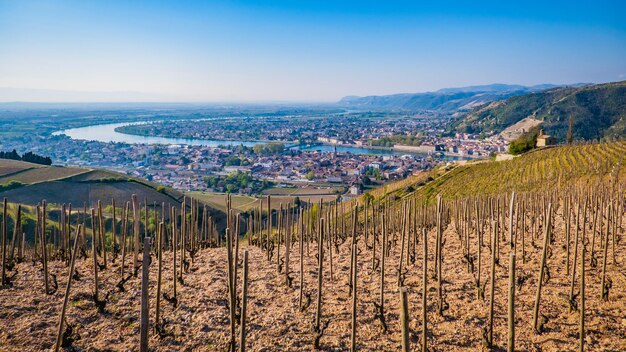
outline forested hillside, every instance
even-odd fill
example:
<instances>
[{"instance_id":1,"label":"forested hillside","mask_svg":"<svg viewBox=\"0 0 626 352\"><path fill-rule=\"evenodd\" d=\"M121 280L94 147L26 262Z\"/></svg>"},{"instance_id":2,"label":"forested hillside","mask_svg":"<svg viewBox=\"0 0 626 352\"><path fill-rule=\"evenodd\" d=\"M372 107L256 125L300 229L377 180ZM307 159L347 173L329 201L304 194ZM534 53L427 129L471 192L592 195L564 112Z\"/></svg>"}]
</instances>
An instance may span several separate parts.
<instances>
[{"instance_id":1,"label":"forested hillside","mask_svg":"<svg viewBox=\"0 0 626 352\"><path fill-rule=\"evenodd\" d=\"M341 106L359 109L405 111L434 111L448 113L471 110L473 107L527 93L540 91L557 86L545 84L527 87L519 85L493 84L487 85L453 88L445 88L434 92L416 93L410 93L376 96L367 96L363 97L353 96L344 97L337 103Z\"/></svg>"},{"instance_id":2,"label":"forested hillside","mask_svg":"<svg viewBox=\"0 0 626 352\"><path fill-rule=\"evenodd\" d=\"M626 136L626 81L617 82L579 87L556 88L545 91L515 96L503 101L495 102L479 107L460 117L455 126L456 131L476 133L494 130L498 132L526 118L534 118L542 121L542 128L561 142L565 141L571 117L573 125L573 136L575 140L588 140Z\"/></svg>"}]
</instances>

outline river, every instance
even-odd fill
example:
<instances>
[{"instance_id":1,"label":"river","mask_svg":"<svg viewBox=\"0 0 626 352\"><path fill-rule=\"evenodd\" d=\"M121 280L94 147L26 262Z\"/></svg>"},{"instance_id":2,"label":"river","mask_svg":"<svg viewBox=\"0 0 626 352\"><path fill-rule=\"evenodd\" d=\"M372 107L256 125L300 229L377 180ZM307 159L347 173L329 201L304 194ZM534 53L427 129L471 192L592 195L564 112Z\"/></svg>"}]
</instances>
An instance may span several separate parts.
<instances>
[{"instance_id":1,"label":"river","mask_svg":"<svg viewBox=\"0 0 626 352\"><path fill-rule=\"evenodd\" d=\"M122 123L102 124L68 129L55 132L52 135L66 135L72 139L98 141L107 143L111 142L133 144L157 144L172 145L170 144L216 147L220 145L243 145L249 147L266 142L253 141L213 140L199 139L132 135L115 131L115 128L132 124L133 123ZM409 154L414 155L427 156L423 154L401 151L345 146L337 146L337 152L342 153L349 152L353 154L384 155L405 155ZM329 152L334 151L334 146L328 145L306 145L293 147L302 150ZM441 157L445 159L459 159L455 157Z\"/></svg>"}]
</instances>

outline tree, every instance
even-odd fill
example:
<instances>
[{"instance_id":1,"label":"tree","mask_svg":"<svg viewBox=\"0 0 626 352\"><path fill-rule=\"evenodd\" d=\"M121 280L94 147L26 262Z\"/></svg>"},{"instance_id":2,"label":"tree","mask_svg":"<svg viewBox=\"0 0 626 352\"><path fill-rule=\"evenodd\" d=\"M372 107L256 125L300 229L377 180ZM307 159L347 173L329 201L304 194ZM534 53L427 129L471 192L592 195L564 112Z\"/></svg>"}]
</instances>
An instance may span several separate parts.
<instances>
[{"instance_id":1,"label":"tree","mask_svg":"<svg viewBox=\"0 0 626 352\"><path fill-rule=\"evenodd\" d=\"M535 148L538 134L537 128L533 128L516 139L511 142L509 146L509 153L515 155L521 154L526 152Z\"/></svg>"},{"instance_id":2,"label":"tree","mask_svg":"<svg viewBox=\"0 0 626 352\"><path fill-rule=\"evenodd\" d=\"M227 166L240 166L241 164L241 160L239 157L239 156L232 155L227 158L224 163L226 167Z\"/></svg>"},{"instance_id":3,"label":"tree","mask_svg":"<svg viewBox=\"0 0 626 352\"><path fill-rule=\"evenodd\" d=\"M25 184L19 181L14 180L10 180L8 183L4 184L0 184L0 191L6 191L18 188L25 186Z\"/></svg>"},{"instance_id":4,"label":"tree","mask_svg":"<svg viewBox=\"0 0 626 352\"><path fill-rule=\"evenodd\" d=\"M310 171L305 175L306 179L312 181L314 179L315 175L313 172L314 171Z\"/></svg>"},{"instance_id":5,"label":"tree","mask_svg":"<svg viewBox=\"0 0 626 352\"><path fill-rule=\"evenodd\" d=\"M52 161L50 157L46 157L35 154L31 152L27 152L20 157L20 156L15 149L10 152L0 152L0 159L4 159L19 160L27 162L45 165L51 165Z\"/></svg>"},{"instance_id":6,"label":"tree","mask_svg":"<svg viewBox=\"0 0 626 352\"><path fill-rule=\"evenodd\" d=\"M253 147L253 150L255 154L260 155L265 155L278 154L282 153L285 149L285 147L283 143L273 142L272 143L262 144L258 144Z\"/></svg>"}]
</instances>

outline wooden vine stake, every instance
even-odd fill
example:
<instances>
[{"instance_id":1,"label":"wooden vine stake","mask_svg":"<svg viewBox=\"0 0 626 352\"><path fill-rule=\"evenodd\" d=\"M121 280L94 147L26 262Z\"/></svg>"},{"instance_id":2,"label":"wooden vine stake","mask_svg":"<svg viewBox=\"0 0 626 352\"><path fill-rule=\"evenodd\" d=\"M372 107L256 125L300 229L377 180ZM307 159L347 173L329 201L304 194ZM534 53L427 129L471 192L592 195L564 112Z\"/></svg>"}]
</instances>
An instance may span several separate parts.
<instances>
[{"instance_id":1,"label":"wooden vine stake","mask_svg":"<svg viewBox=\"0 0 626 352\"><path fill-rule=\"evenodd\" d=\"M149 315L149 299L148 292L149 276L150 254L150 237L144 237L143 250L142 270L141 293L140 331L140 352L147 352L148 350Z\"/></svg>"},{"instance_id":2,"label":"wooden vine stake","mask_svg":"<svg viewBox=\"0 0 626 352\"><path fill-rule=\"evenodd\" d=\"M233 293L235 302L236 304L237 292L237 284L238 270L238 266L239 234L238 227L239 217L239 213L235 217L236 221L235 222L235 231L231 233L234 248L233 251Z\"/></svg>"},{"instance_id":3,"label":"wooden vine stake","mask_svg":"<svg viewBox=\"0 0 626 352\"><path fill-rule=\"evenodd\" d=\"M608 258L609 235L609 231L608 230L609 226L607 223L607 232L605 238L604 244L603 261L602 275L601 284L601 299L606 301L608 298L608 287L606 287L606 270ZM609 204L609 216L611 212L611 204Z\"/></svg>"},{"instance_id":4,"label":"wooden vine stake","mask_svg":"<svg viewBox=\"0 0 626 352\"><path fill-rule=\"evenodd\" d=\"M187 197L184 197L181 206L181 213L180 232L181 236L180 247L180 268L178 280L180 281L181 285L184 285L185 260L185 255L186 239L188 234L187 225L187 214L186 201ZM230 222L230 211L227 216Z\"/></svg>"},{"instance_id":5,"label":"wooden vine stake","mask_svg":"<svg viewBox=\"0 0 626 352\"><path fill-rule=\"evenodd\" d=\"M357 245L353 243L352 256L353 268L354 268L353 272L352 281L352 309L351 332L351 345L350 352L356 352L356 327L357 305L357 270L356 265L357 267Z\"/></svg>"},{"instance_id":6,"label":"wooden vine stake","mask_svg":"<svg viewBox=\"0 0 626 352\"><path fill-rule=\"evenodd\" d=\"M285 241L285 257L284 261L285 269L285 284L289 287L291 287L291 279L289 275L290 256L291 242L291 232L290 221L291 217L287 216L286 222ZM289 214L291 212L291 208L289 204L287 207L287 213Z\"/></svg>"},{"instance_id":7,"label":"wooden vine stake","mask_svg":"<svg viewBox=\"0 0 626 352\"><path fill-rule=\"evenodd\" d=\"M14 253L16 245L18 246L18 253L17 255L18 261L22 259L23 254L22 253L23 249L21 247L19 243L16 243L18 236L22 236L23 232L22 233L21 212L21 204L18 204L16 215L16 218L14 224L14 230L12 240L10 257L14 259Z\"/></svg>"},{"instance_id":8,"label":"wooden vine stake","mask_svg":"<svg viewBox=\"0 0 626 352\"><path fill-rule=\"evenodd\" d=\"M300 282L299 283L299 309L302 309L304 279L303 274L304 276L304 264L303 260L304 250L304 232L303 211L300 207L300 213L299 222L300 226L299 241L299 252L300 256L299 269L300 273L299 278Z\"/></svg>"},{"instance_id":9,"label":"wooden vine stake","mask_svg":"<svg viewBox=\"0 0 626 352\"><path fill-rule=\"evenodd\" d=\"M140 219L140 211L137 197L134 193L131 197L132 202L133 218L133 239L134 237L133 246L134 251L133 254L133 272L135 273L138 266L138 251L139 247Z\"/></svg>"},{"instance_id":10,"label":"wooden vine stake","mask_svg":"<svg viewBox=\"0 0 626 352\"><path fill-rule=\"evenodd\" d=\"M481 284L482 260L482 248L483 244L482 235L482 231L479 227L477 230L477 241L478 239L477 248L477 270L476 279L477 299L484 300L484 288ZM478 211L477 212L477 219L478 217ZM477 208L478 209L478 205Z\"/></svg>"},{"instance_id":11,"label":"wooden vine stake","mask_svg":"<svg viewBox=\"0 0 626 352\"><path fill-rule=\"evenodd\" d=\"M118 248L117 247L117 241L116 228L117 224L115 199L113 197L112 202L112 223L111 227L112 235L112 248L113 254L112 261L116 260ZM71 209L71 203L70 205L70 211Z\"/></svg>"},{"instance_id":12,"label":"wooden vine stake","mask_svg":"<svg viewBox=\"0 0 626 352\"><path fill-rule=\"evenodd\" d=\"M579 213L577 217L577 218L577 226L575 240L574 249L573 266L572 264L571 282L569 296L570 308L570 312L574 310L575 304L575 296L574 292L576 273L576 266L578 255L578 247L580 232L579 221L581 217ZM585 198L583 209L581 226L583 231L582 233L582 237L584 240L586 233L586 228L587 226L586 221L586 217L587 203ZM580 208L579 206L579 212L580 214Z\"/></svg>"},{"instance_id":13,"label":"wooden vine stake","mask_svg":"<svg viewBox=\"0 0 626 352\"><path fill-rule=\"evenodd\" d=\"M401 240L400 249L400 253L398 270L397 275L397 283L398 287L402 287L404 283L402 271L402 266L404 258L404 254L406 231L406 213L407 215L406 208L406 203L403 203L402 218Z\"/></svg>"},{"instance_id":14,"label":"wooden vine stake","mask_svg":"<svg viewBox=\"0 0 626 352\"><path fill-rule=\"evenodd\" d=\"M384 310L384 306L385 274L385 259L387 251L387 238L386 217L381 215L382 219L382 236L381 247L382 245L380 256L381 254L380 264L381 268L380 283L380 302L378 308L379 312L378 312L377 316L381 322L383 328L383 332L386 333L387 331L387 326L385 322Z\"/></svg>"},{"instance_id":15,"label":"wooden vine stake","mask_svg":"<svg viewBox=\"0 0 626 352\"><path fill-rule=\"evenodd\" d=\"M314 326L314 331L315 335L314 346L315 349L320 349L319 342L323 332L321 325L322 305L322 290L323 270L324 238L324 219L321 217L319 221L320 223L318 245L318 285L317 305Z\"/></svg>"},{"instance_id":16,"label":"wooden vine stake","mask_svg":"<svg viewBox=\"0 0 626 352\"><path fill-rule=\"evenodd\" d=\"M172 246L173 258L172 271L173 275L172 279L173 285L173 295L172 300L176 308L178 299L177 296L177 276L176 267L177 259L176 261L177 248L178 244L177 241L178 235L177 231L176 208L177 207L173 207L172 210L171 224L172 230L172 241L173 245Z\"/></svg>"},{"instance_id":17,"label":"wooden vine stake","mask_svg":"<svg viewBox=\"0 0 626 352\"><path fill-rule=\"evenodd\" d=\"M235 351L235 299L236 295L234 291L234 286L233 286L235 278L234 279L233 237L232 232L227 227L226 231L227 251L228 279L229 300L230 320L230 332L229 351Z\"/></svg>"},{"instance_id":18,"label":"wooden vine stake","mask_svg":"<svg viewBox=\"0 0 626 352\"><path fill-rule=\"evenodd\" d=\"M509 236L509 244L512 249L514 248L514 242L515 244L514 235L514 216L515 196L515 192L512 192L510 200L509 211L509 230L508 228Z\"/></svg>"},{"instance_id":19,"label":"wooden vine stake","mask_svg":"<svg viewBox=\"0 0 626 352\"><path fill-rule=\"evenodd\" d=\"M45 290L46 294L50 294L49 284L48 277L48 270L47 251L46 228L46 201L43 199L41 212L40 217L41 215L41 224L40 231L41 239L42 253L44 273L44 278Z\"/></svg>"},{"instance_id":20,"label":"wooden vine stake","mask_svg":"<svg viewBox=\"0 0 626 352\"><path fill-rule=\"evenodd\" d=\"M442 279L442 267L443 263L442 256L442 248L443 240L442 242L443 230L442 218L443 208L442 199L440 194L437 199L436 221L437 223L437 237L436 264L437 282L438 304L438 312L440 316L443 316L444 306L445 305L443 296Z\"/></svg>"},{"instance_id":21,"label":"wooden vine stake","mask_svg":"<svg viewBox=\"0 0 626 352\"><path fill-rule=\"evenodd\" d=\"M244 250L243 277L242 300L241 315L241 319L240 326L241 330L240 339L240 351L245 352L246 348L246 321L248 294L248 250Z\"/></svg>"},{"instance_id":22,"label":"wooden vine stake","mask_svg":"<svg viewBox=\"0 0 626 352\"><path fill-rule=\"evenodd\" d=\"M541 333L541 327L538 326L539 310L541 294L542 285L546 262L547 252L547 248L549 244L549 240L551 229L551 223L552 219L551 215L552 211L552 205L551 202L548 206L546 224L544 232L544 238L542 254L540 266L540 270L538 280L538 284L534 307L533 316L533 328L537 333Z\"/></svg>"},{"instance_id":23,"label":"wooden vine stake","mask_svg":"<svg viewBox=\"0 0 626 352\"><path fill-rule=\"evenodd\" d=\"M427 266L428 249L427 240L427 231L424 227L422 231L423 233L423 281L422 304L422 352L427 352L427 307L427 279L428 281Z\"/></svg>"},{"instance_id":24,"label":"wooden vine stake","mask_svg":"<svg viewBox=\"0 0 626 352\"><path fill-rule=\"evenodd\" d=\"M408 306L408 298L407 291L406 287L400 287L400 297L401 305L400 316L402 336L402 352L409 352L409 329Z\"/></svg>"},{"instance_id":25,"label":"wooden vine stake","mask_svg":"<svg viewBox=\"0 0 626 352\"><path fill-rule=\"evenodd\" d=\"M493 223L493 236L491 242L492 247L491 260L491 266L490 289L490 297L489 320L489 329L486 343L488 348L491 348L493 345L493 332L494 310L494 303L495 281L495 267L497 246L498 230L498 222L494 220Z\"/></svg>"},{"instance_id":26,"label":"wooden vine stake","mask_svg":"<svg viewBox=\"0 0 626 352\"><path fill-rule=\"evenodd\" d=\"M583 238L581 257L580 269L581 273L580 290L580 306L579 308L580 312L579 335L579 351L582 352L584 351L585 334L585 264L586 248L585 243L585 239Z\"/></svg>"},{"instance_id":27,"label":"wooden vine stake","mask_svg":"<svg viewBox=\"0 0 626 352\"><path fill-rule=\"evenodd\" d=\"M125 261L126 253L127 235L127 231L129 212L129 202L127 202L123 213L123 218L121 234L121 247L122 255L120 271L122 280L124 279Z\"/></svg>"},{"instance_id":28,"label":"wooden vine stake","mask_svg":"<svg viewBox=\"0 0 626 352\"><path fill-rule=\"evenodd\" d=\"M165 228L165 223L161 222L158 229L157 236L157 249L158 261L157 284L156 303L155 326L155 331L158 332L161 328L160 312L161 292L162 266L162 253L163 239L163 235Z\"/></svg>"},{"instance_id":29,"label":"wooden vine stake","mask_svg":"<svg viewBox=\"0 0 626 352\"><path fill-rule=\"evenodd\" d=\"M74 241L74 245L71 257L70 268L65 294L60 317L59 321L58 332L55 347L55 352L58 352L61 346L62 342L63 331L67 306L69 298L70 291L72 278L74 275L76 254L78 249L79 235L81 232L81 225L78 225Z\"/></svg>"},{"instance_id":30,"label":"wooden vine stake","mask_svg":"<svg viewBox=\"0 0 626 352\"><path fill-rule=\"evenodd\" d=\"M92 239L92 256L93 260L94 278L94 300L96 303L99 302L98 279L98 271L97 248L97 233L95 227L95 210L91 207L91 217Z\"/></svg>"},{"instance_id":31,"label":"wooden vine stake","mask_svg":"<svg viewBox=\"0 0 626 352\"><path fill-rule=\"evenodd\" d=\"M514 352L515 340L515 301L514 303L515 295L515 281L516 261L516 257L514 252L510 253L509 268L509 283L508 306L508 345L507 352Z\"/></svg>"},{"instance_id":32,"label":"wooden vine stake","mask_svg":"<svg viewBox=\"0 0 626 352\"><path fill-rule=\"evenodd\" d=\"M6 255L7 230L7 198L4 198L4 206L2 223L2 268L1 283L3 287L7 284L6 271L6 266L7 262ZM15 237L15 234L12 236Z\"/></svg>"},{"instance_id":33,"label":"wooden vine stake","mask_svg":"<svg viewBox=\"0 0 626 352\"><path fill-rule=\"evenodd\" d=\"M106 245L106 235L105 231L104 220L102 212L102 205L100 200L98 200L98 222L99 234L100 248L102 253L103 263L102 269L106 269L107 268Z\"/></svg>"}]
</instances>

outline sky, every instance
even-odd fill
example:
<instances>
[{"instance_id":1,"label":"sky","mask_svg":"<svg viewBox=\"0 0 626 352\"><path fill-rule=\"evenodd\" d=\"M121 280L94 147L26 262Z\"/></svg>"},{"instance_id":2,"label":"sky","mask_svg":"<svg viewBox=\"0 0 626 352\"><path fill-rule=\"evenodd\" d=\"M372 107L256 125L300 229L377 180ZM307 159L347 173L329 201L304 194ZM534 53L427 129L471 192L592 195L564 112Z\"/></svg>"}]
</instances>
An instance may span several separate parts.
<instances>
[{"instance_id":1,"label":"sky","mask_svg":"<svg viewBox=\"0 0 626 352\"><path fill-rule=\"evenodd\" d=\"M246 1L97 1L0 0L0 101L152 101L175 102L332 102L348 95L380 95L398 93L433 91L441 88L496 83L532 85L537 84L600 83L626 79L626 1L393 1L290 0Z\"/></svg>"}]
</instances>

